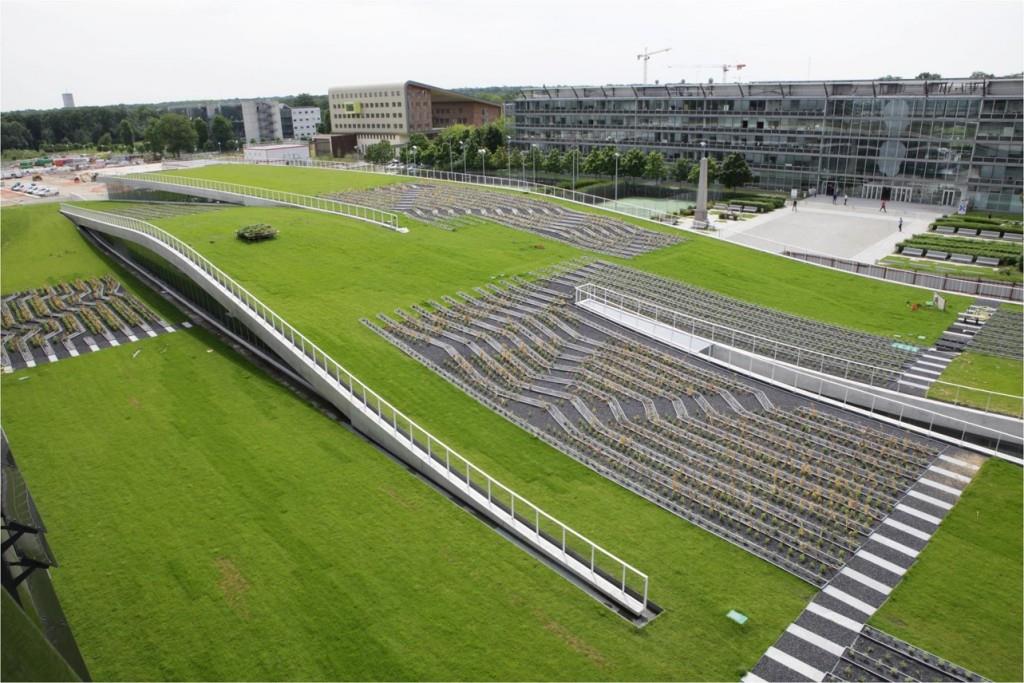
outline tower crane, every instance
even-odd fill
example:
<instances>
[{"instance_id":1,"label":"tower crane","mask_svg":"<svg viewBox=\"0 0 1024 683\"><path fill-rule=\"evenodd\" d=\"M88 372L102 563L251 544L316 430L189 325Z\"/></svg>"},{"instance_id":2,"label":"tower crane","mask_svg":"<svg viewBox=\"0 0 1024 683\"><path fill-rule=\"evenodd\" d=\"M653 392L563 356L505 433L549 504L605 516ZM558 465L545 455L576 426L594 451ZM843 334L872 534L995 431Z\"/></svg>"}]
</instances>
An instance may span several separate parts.
<instances>
[{"instance_id":1,"label":"tower crane","mask_svg":"<svg viewBox=\"0 0 1024 683\"><path fill-rule=\"evenodd\" d=\"M689 68L697 69L712 68L721 69L722 73L722 82L725 83L727 74L730 70L735 70L738 72L746 67L746 64L675 64L668 67L669 68L691 69Z\"/></svg>"},{"instance_id":2,"label":"tower crane","mask_svg":"<svg viewBox=\"0 0 1024 683\"><path fill-rule=\"evenodd\" d=\"M643 61L643 84L647 84L647 63L651 56L670 51L672 48L666 48L653 51L649 51L645 46L643 53L637 55L635 59Z\"/></svg>"}]
</instances>

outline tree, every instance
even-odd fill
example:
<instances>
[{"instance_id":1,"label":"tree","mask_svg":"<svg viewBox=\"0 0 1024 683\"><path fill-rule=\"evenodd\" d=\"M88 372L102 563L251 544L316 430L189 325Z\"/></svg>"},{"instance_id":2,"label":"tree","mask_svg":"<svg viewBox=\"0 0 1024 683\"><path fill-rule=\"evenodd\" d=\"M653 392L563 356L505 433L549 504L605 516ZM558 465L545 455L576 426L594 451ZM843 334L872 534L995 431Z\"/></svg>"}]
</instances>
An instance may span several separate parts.
<instances>
[{"instance_id":1,"label":"tree","mask_svg":"<svg viewBox=\"0 0 1024 683\"><path fill-rule=\"evenodd\" d=\"M524 163L524 156L518 148L513 148L509 154L510 158L509 161L513 174L523 169Z\"/></svg>"},{"instance_id":2,"label":"tree","mask_svg":"<svg viewBox=\"0 0 1024 683\"><path fill-rule=\"evenodd\" d=\"M572 173L575 171L578 175L580 167L581 154L578 149L573 149L568 151L563 155L562 162L562 171L565 173Z\"/></svg>"},{"instance_id":3,"label":"tree","mask_svg":"<svg viewBox=\"0 0 1024 683\"><path fill-rule=\"evenodd\" d=\"M942 78L941 74L929 72L920 72L915 78L918 80L937 80Z\"/></svg>"},{"instance_id":4,"label":"tree","mask_svg":"<svg viewBox=\"0 0 1024 683\"><path fill-rule=\"evenodd\" d=\"M211 122L211 139L217 146L219 151L233 149L235 136L232 124L227 118L221 115L216 115Z\"/></svg>"},{"instance_id":5,"label":"tree","mask_svg":"<svg viewBox=\"0 0 1024 683\"><path fill-rule=\"evenodd\" d=\"M391 161L393 157L393 149L391 144L386 139L379 142L368 146L364 155L365 160L373 163L382 164Z\"/></svg>"},{"instance_id":6,"label":"tree","mask_svg":"<svg viewBox=\"0 0 1024 683\"><path fill-rule=\"evenodd\" d=\"M112 135L108 132L104 132L100 137L97 142L97 148L101 151L109 151L113 144Z\"/></svg>"},{"instance_id":7,"label":"tree","mask_svg":"<svg viewBox=\"0 0 1024 683\"><path fill-rule=\"evenodd\" d=\"M316 98L312 95L308 93L300 93L292 98L291 105L293 107L313 107L318 106Z\"/></svg>"},{"instance_id":8,"label":"tree","mask_svg":"<svg viewBox=\"0 0 1024 683\"><path fill-rule=\"evenodd\" d=\"M622 175L635 178L643 176L646 166L646 157L640 149L632 148L621 157L619 169Z\"/></svg>"},{"instance_id":9,"label":"tree","mask_svg":"<svg viewBox=\"0 0 1024 683\"><path fill-rule=\"evenodd\" d=\"M506 146L499 147L491 153L487 155L487 167L492 170L499 171L504 171L508 169L509 160Z\"/></svg>"},{"instance_id":10,"label":"tree","mask_svg":"<svg viewBox=\"0 0 1024 683\"><path fill-rule=\"evenodd\" d=\"M582 165L582 169L584 173L596 175L613 175L615 168L615 160L614 156L615 152L611 147L602 147L592 150L583 160Z\"/></svg>"},{"instance_id":11,"label":"tree","mask_svg":"<svg viewBox=\"0 0 1024 683\"><path fill-rule=\"evenodd\" d=\"M673 180L680 181L686 181L688 178L692 168L694 165L693 161L685 157L680 157L672 166L670 174Z\"/></svg>"},{"instance_id":12,"label":"tree","mask_svg":"<svg viewBox=\"0 0 1024 683\"><path fill-rule=\"evenodd\" d=\"M717 181L719 173L719 163L713 158L708 156L708 183L709 185ZM696 184L699 182L700 165L696 162L693 166L687 179L689 183Z\"/></svg>"},{"instance_id":13,"label":"tree","mask_svg":"<svg viewBox=\"0 0 1024 683\"><path fill-rule=\"evenodd\" d=\"M988 79L995 78L994 74L981 71L975 71L970 74L970 78L981 79Z\"/></svg>"},{"instance_id":14,"label":"tree","mask_svg":"<svg viewBox=\"0 0 1024 683\"><path fill-rule=\"evenodd\" d=\"M206 121L200 118L193 119L193 126L197 135L196 143L197 147L201 148L205 147L209 137L209 130Z\"/></svg>"},{"instance_id":15,"label":"tree","mask_svg":"<svg viewBox=\"0 0 1024 683\"><path fill-rule=\"evenodd\" d=\"M184 151L191 151L195 148L197 137L196 131L189 119L179 114L168 113L152 121L146 130L146 141L150 150L157 153L162 153L165 149L171 153L177 155Z\"/></svg>"},{"instance_id":16,"label":"tree","mask_svg":"<svg viewBox=\"0 0 1024 683\"><path fill-rule=\"evenodd\" d=\"M484 129L482 144L489 152L493 152L506 144L504 125L496 122L488 124Z\"/></svg>"},{"instance_id":17,"label":"tree","mask_svg":"<svg viewBox=\"0 0 1024 683\"><path fill-rule=\"evenodd\" d=\"M34 149L33 137L29 129L24 124L19 121L13 120L4 120L0 125L0 146L3 149Z\"/></svg>"},{"instance_id":18,"label":"tree","mask_svg":"<svg viewBox=\"0 0 1024 683\"><path fill-rule=\"evenodd\" d=\"M126 118L120 122L118 129L117 137L121 144L129 148L134 147L135 137L135 133L129 120Z\"/></svg>"},{"instance_id":19,"label":"tree","mask_svg":"<svg viewBox=\"0 0 1024 683\"><path fill-rule=\"evenodd\" d=\"M651 180L659 180L665 176L666 172L666 167L664 157L660 152L652 151L646 157L644 171L644 177Z\"/></svg>"},{"instance_id":20,"label":"tree","mask_svg":"<svg viewBox=\"0 0 1024 683\"><path fill-rule=\"evenodd\" d=\"M162 127L159 119L154 119L148 125L145 132L145 140L148 150L161 155L165 147L165 142Z\"/></svg>"},{"instance_id":21,"label":"tree","mask_svg":"<svg viewBox=\"0 0 1024 683\"><path fill-rule=\"evenodd\" d=\"M722 184L729 189L740 187L753 181L753 176L746 161L742 155L733 153L729 155L724 161L718 176Z\"/></svg>"},{"instance_id":22,"label":"tree","mask_svg":"<svg viewBox=\"0 0 1024 683\"><path fill-rule=\"evenodd\" d=\"M543 168L544 160L542 153L538 147L532 146L526 156L526 164L532 168L537 167Z\"/></svg>"},{"instance_id":23,"label":"tree","mask_svg":"<svg viewBox=\"0 0 1024 683\"><path fill-rule=\"evenodd\" d=\"M563 161L561 153L553 147L544 157L542 165L543 170L552 173L560 173L562 169Z\"/></svg>"}]
</instances>

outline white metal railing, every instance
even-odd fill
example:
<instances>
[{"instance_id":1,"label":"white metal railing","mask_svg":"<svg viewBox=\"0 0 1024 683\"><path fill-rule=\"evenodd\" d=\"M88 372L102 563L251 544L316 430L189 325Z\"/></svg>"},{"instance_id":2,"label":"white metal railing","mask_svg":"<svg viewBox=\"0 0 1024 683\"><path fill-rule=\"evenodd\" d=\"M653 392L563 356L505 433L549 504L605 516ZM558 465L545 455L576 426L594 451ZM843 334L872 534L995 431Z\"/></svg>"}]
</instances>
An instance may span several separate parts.
<instances>
[{"instance_id":1,"label":"white metal railing","mask_svg":"<svg viewBox=\"0 0 1024 683\"><path fill-rule=\"evenodd\" d=\"M670 309L655 303L592 283L585 283L575 287L575 302L579 304L591 300L673 328L689 335L731 348L749 349L750 353L791 365L795 365L850 381L882 387L889 381L903 382L898 371L878 367L800 347L725 326ZM986 397L986 412L1005 413L990 410L992 400L1009 399L1020 406L1014 417L1024 417L1024 397L955 384L937 380L933 383L955 388L955 399L948 402L975 408L977 404L958 403L959 399L974 396ZM843 374L834 373L832 365L826 365L826 360L835 362ZM859 379L851 370L860 374ZM876 385L876 379L884 383ZM779 357L780 350L786 352Z\"/></svg>"},{"instance_id":2,"label":"white metal railing","mask_svg":"<svg viewBox=\"0 0 1024 683\"><path fill-rule=\"evenodd\" d=\"M613 212L662 223L671 222L671 217L668 213L618 200L611 200L590 194L523 180L510 180L502 177L418 169L410 173L402 169L391 169L367 162L329 162L318 160L298 161L247 161L237 155L214 156L220 163L308 167L427 178L509 188L540 195L551 196ZM825 263L826 259L847 261L841 257L745 233L738 233L731 236L772 245L765 247L736 240L722 233L674 224L677 229L704 235L739 246L826 268L841 270L860 276L926 289L937 290L953 294L975 294L1015 301L1021 301L1021 289L1010 286L1008 293L997 283L982 282L977 292L962 288L963 279L950 278L947 283L919 281L912 278L898 278L866 271L870 268L882 267L856 262L860 267L850 268L835 264ZM905 272L890 268L886 269L891 272Z\"/></svg>"},{"instance_id":3,"label":"white metal railing","mask_svg":"<svg viewBox=\"0 0 1024 683\"><path fill-rule=\"evenodd\" d=\"M878 408L876 404L878 395L866 387L862 390L846 385L837 385L823 377L828 371L803 370L787 361L780 360L787 368L786 374L796 377L797 381L785 383L823 398L827 398L920 429L925 420L910 416L914 412L927 416L928 432L941 433L934 430L936 418L958 425L956 429L961 432L960 443L968 444L967 433L979 434L995 442L994 451L998 451L1002 441L1009 443L1020 443L1020 434L1013 434L975 424L899 400L900 393L880 387L893 395L886 400L900 405L899 415L895 416ZM678 327L672 323L672 317L664 315L675 311L642 301L643 306L637 307L636 298L628 295L606 297L600 292L587 289L587 285L578 286L574 301L579 305L592 301L608 309L634 316L639 319L699 338L704 338L695 327ZM773 357L758 351L744 351L730 344L731 337L724 334L716 340L719 348L726 349L729 357L728 364L734 368L776 381L776 364L771 364L770 374L766 375L753 368L752 359L756 354L766 358ZM826 385L843 387L844 393L841 399L824 392ZM1011 394L986 392L994 395L1022 398ZM645 313L659 309L666 311L652 316ZM863 398L870 398L868 405L863 404ZM858 402L850 399L859 396L862 400ZM703 321L699 323L710 326L715 325Z\"/></svg>"},{"instance_id":4,"label":"white metal railing","mask_svg":"<svg viewBox=\"0 0 1024 683\"><path fill-rule=\"evenodd\" d=\"M393 406L333 359L324 351L247 290L189 245L156 226L139 219L63 204L60 211L68 217L92 220L143 234L162 243L186 259L262 321L277 338L291 345L302 357L305 362L357 409L409 445L410 450L424 462L442 468L448 481L456 481L470 493L475 493L495 517L506 508L505 517L510 517L513 528L539 545L546 540L549 556L572 569L577 564L590 571L592 583L613 585L622 601L640 604L641 611L647 604L649 579L647 575L563 523L477 467ZM606 569L610 562L613 569Z\"/></svg>"},{"instance_id":5,"label":"white metal railing","mask_svg":"<svg viewBox=\"0 0 1024 683\"><path fill-rule=\"evenodd\" d=\"M135 173L115 177L113 181L139 181L178 188L183 187L215 191L239 196L260 199L286 205L342 215L400 231L397 214L374 208L331 199L271 189L212 180L190 176L175 175L159 173Z\"/></svg>"},{"instance_id":6,"label":"white metal railing","mask_svg":"<svg viewBox=\"0 0 1024 683\"><path fill-rule=\"evenodd\" d=\"M224 161L228 163L240 163L254 165L305 167L394 175L471 184L514 190L556 198L575 203L599 208L604 210L662 223L670 219L669 212L662 211L586 193L514 178L420 168L409 170L404 165L398 168L391 168L367 162L328 162L317 160L289 161L247 161L234 159Z\"/></svg>"}]
</instances>

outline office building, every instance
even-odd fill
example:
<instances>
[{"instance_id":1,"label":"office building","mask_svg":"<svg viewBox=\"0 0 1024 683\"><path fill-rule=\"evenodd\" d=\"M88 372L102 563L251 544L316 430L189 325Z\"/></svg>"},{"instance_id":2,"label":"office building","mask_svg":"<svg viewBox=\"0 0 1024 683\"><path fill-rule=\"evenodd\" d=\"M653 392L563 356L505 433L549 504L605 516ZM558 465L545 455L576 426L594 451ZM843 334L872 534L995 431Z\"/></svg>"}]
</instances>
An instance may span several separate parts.
<instances>
[{"instance_id":1,"label":"office building","mask_svg":"<svg viewBox=\"0 0 1024 683\"><path fill-rule=\"evenodd\" d=\"M317 128L321 121L321 111L319 107L289 107L282 105L282 119L286 116L285 110L288 110L287 114L290 118L291 132L290 138L298 140L307 140L312 138L317 132Z\"/></svg>"},{"instance_id":2,"label":"office building","mask_svg":"<svg viewBox=\"0 0 1024 683\"><path fill-rule=\"evenodd\" d=\"M757 187L776 190L798 189L822 193L955 206L963 198L979 209L1021 212L1024 81L1020 77L987 79L827 81L542 87L526 89L506 107L515 146L588 151L601 146L661 152L669 162L681 157L697 159L703 150L719 160L732 153L742 154L751 168Z\"/></svg>"},{"instance_id":3,"label":"office building","mask_svg":"<svg viewBox=\"0 0 1024 683\"><path fill-rule=\"evenodd\" d=\"M356 135L355 145L361 149L384 139L397 146L408 143L409 135L417 132L427 134L454 124L484 125L501 117L501 106L488 101L463 95L417 82L407 82L357 86L330 87L328 98L332 133Z\"/></svg>"},{"instance_id":4,"label":"office building","mask_svg":"<svg viewBox=\"0 0 1024 683\"><path fill-rule=\"evenodd\" d=\"M285 136L281 113L281 104L275 101L261 100L244 100L241 105L245 139L247 143L259 143L283 140Z\"/></svg>"},{"instance_id":5,"label":"office building","mask_svg":"<svg viewBox=\"0 0 1024 683\"><path fill-rule=\"evenodd\" d=\"M75 106L74 98L72 93L63 93L62 96L63 108L74 108Z\"/></svg>"}]
</instances>

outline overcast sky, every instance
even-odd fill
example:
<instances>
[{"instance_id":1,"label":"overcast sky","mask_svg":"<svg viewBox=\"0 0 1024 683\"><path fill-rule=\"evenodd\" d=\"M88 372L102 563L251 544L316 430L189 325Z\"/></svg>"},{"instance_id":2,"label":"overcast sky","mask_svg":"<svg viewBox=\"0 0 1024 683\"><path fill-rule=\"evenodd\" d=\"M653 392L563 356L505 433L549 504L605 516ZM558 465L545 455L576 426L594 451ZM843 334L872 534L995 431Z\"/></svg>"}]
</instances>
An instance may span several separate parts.
<instances>
[{"instance_id":1,"label":"overcast sky","mask_svg":"<svg viewBox=\"0 0 1024 683\"><path fill-rule=\"evenodd\" d=\"M443 87L641 82L643 68L635 56L644 49L672 48L649 61L649 80L674 81L722 76L719 70L692 65L745 62L742 80L874 78L887 74L911 77L924 70L958 77L979 69L1000 75L1024 71L1024 0L614 0L375 0L0 0L0 110L59 107L62 92L73 92L77 105L91 105L281 95L305 92L324 94L332 85L417 80Z\"/></svg>"}]
</instances>

